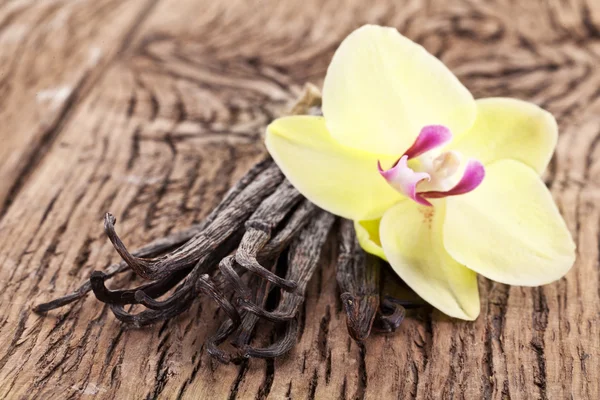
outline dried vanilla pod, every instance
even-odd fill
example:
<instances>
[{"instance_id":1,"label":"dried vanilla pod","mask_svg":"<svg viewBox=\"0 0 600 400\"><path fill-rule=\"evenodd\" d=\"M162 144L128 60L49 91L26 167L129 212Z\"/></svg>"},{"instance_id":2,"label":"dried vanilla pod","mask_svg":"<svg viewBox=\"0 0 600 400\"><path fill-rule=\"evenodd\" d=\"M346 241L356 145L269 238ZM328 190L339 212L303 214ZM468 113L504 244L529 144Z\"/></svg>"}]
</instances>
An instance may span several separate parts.
<instances>
[{"instance_id":1,"label":"dried vanilla pod","mask_svg":"<svg viewBox=\"0 0 600 400\"><path fill-rule=\"evenodd\" d=\"M90 279L92 289L96 298L102 302L110 304L121 305L140 303L136 299L138 291L148 297L152 298L156 298L165 294L171 289L185 278L190 271L182 270L161 280L145 284L133 289L113 290L108 289L105 285L106 276L103 272L97 271L92 272Z\"/></svg>"},{"instance_id":2,"label":"dried vanilla pod","mask_svg":"<svg viewBox=\"0 0 600 400\"><path fill-rule=\"evenodd\" d=\"M240 307L273 322L290 320L295 317L299 308L302 304L304 300L304 291L317 266L321 252L321 248L324 244L328 234L335 219L332 215L322 210L300 233L298 237L291 243L288 255L288 269L285 278L297 282L297 289L293 292L282 292L280 301L278 307L273 311L267 311L250 301L244 299L240 299ZM313 254L309 254L312 250Z\"/></svg>"},{"instance_id":3,"label":"dried vanilla pod","mask_svg":"<svg viewBox=\"0 0 600 400\"><path fill-rule=\"evenodd\" d=\"M233 361L237 361L245 357L238 352L233 353L228 353L218 347L222 343L231 336L231 344L235 347L239 348L248 344L252 336L255 327L259 319L256 315L242 310L242 314L241 321L237 327L233 318L228 318L223 321L216 333L209 337L206 344L208 353L224 364ZM272 287L271 283L257 275L252 275L248 287L254 292L253 301L263 307L265 307L267 299Z\"/></svg>"},{"instance_id":4,"label":"dried vanilla pod","mask_svg":"<svg viewBox=\"0 0 600 400\"><path fill-rule=\"evenodd\" d=\"M382 333L388 333L395 332L409 311L415 309L420 309L427 306L425 302L401 280L388 263L382 262L381 272L382 280L380 302L380 308L375 319L373 326L373 330Z\"/></svg>"},{"instance_id":5,"label":"dried vanilla pod","mask_svg":"<svg viewBox=\"0 0 600 400\"><path fill-rule=\"evenodd\" d=\"M372 329L381 333L391 333L396 331L406 316L406 308L402 305L394 302L387 298L382 298L380 301L380 307L375 318Z\"/></svg>"},{"instance_id":6,"label":"dried vanilla pod","mask_svg":"<svg viewBox=\"0 0 600 400\"><path fill-rule=\"evenodd\" d=\"M263 202L245 224L246 231L235 254L235 261L241 266L254 273L259 273L263 278L288 291L293 291L296 287L296 283L292 281L281 278L262 266L257 259L259 253L271 238L272 232L285 217L294 206L302 199L302 195L285 179L277 190Z\"/></svg>"},{"instance_id":7,"label":"dried vanilla pod","mask_svg":"<svg viewBox=\"0 0 600 400\"><path fill-rule=\"evenodd\" d=\"M261 317L276 321L285 321L286 327L284 335L276 342L265 348L258 348L248 345L242 348L245 357L270 358L281 356L290 350L296 342L298 331L298 313L303 302L306 287L318 265L321 257L321 253L335 220L334 216L322 210L300 233L297 238L293 240L290 246L287 263L288 267L286 278L296 281L298 285L295 293L290 293L282 290L279 304L273 312L269 312L263 309L256 304L252 304L251 308L244 307L247 303L241 307ZM260 314L255 312L261 310Z\"/></svg>"},{"instance_id":8,"label":"dried vanilla pod","mask_svg":"<svg viewBox=\"0 0 600 400\"><path fill-rule=\"evenodd\" d=\"M264 348L253 347L249 345L244 346L243 351L243 356L247 358L276 358L284 355L292 349L297 342L298 334L298 318L297 316L286 323L284 334L278 341Z\"/></svg>"},{"instance_id":9,"label":"dried vanilla pod","mask_svg":"<svg viewBox=\"0 0 600 400\"><path fill-rule=\"evenodd\" d=\"M270 157L266 157L256 164L233 186L228 190L223 199L211 212L203 221L186 229L155 240L132 253L134 256L143 258L160 256L168 251L181 245L188 241L196 235L207 225L213 221L222 210L232 202L235 197L245 188L263 171L273 163ZM84 298L92 289L90 280L87 280L71 293L49 302L36 305L32 310L39 313L46 312L66 305ZM104 272L104 281L116 275L127 271L130 269L125 260L111 265Z\"/></svg>"},{"instance_id":10,"label":"dried vanilla pod","mask_svg":"<svg viewBox=\"0 0 600 400\"><path fill-rule=\"evenodd\" d=\"M272 193L283 179L283 176L275 164L271 164L267 169L260 174L243 190L204 229L178 249L164 256L151 259L136 257L131 254L124 245L114 230L114 219L109 216L105 219L105 230L115 249L119 254L136 273L143 278L151 280L157 280L177 270L182 269L194 264L200 259L208 257L210 252L233 235L239 233L245 221L265 198Z\"/></svg>"},{"instance_id":11,"label":"dried vanilla pod","mask_svg":"<svg viewBox=\"0 0 600 400\"><path fill-rule=\"evenodd\" d=\"M268 168L272 166L273 162L270 156L265 156L263 159L252 166L227 192L219 203L209 214L206 218L197 225L199 231L207 226L214 221L219 214L227 207L229 206L234 199L238 197L240 193L256 179L259 174L260 174Z\"/></svg>"},{"instance_id":12,"label":"dried vanilla pod","mask_svg":"<svg viewBox=\"0 0 600 400\"><path fill-rule=\"evenodd\" d=\"M163 238L158 239L141 248L133 253L137 257L156 257L176 247L181 245L196 235L200 229L196 224L188 229L174 233ZM76 290L69 294L53 300L49 302L39 304L33 307L33 311L39 313L43 313L69 304L82 299L93 289L90 280L85 280ZM111 265L103 272L103 279L107 280L119 274L129 271L130 269L125 260Z\"/></svg>"},{"instance_id":13,"label":"dried vanilla pod","mask_svg":"<svg viewBox=\"0 0 600 400\"><path fill-rule=\"evenodd\" d=\"M277 259L286 246L303 227L310 221L310 216L317 214L318 208L307 200L303 200L295 209L289 210L289 207L285 207L289 214L285 219L283 226L266 245L260 250L257 258L262 264L271 265L271 274L273 274L277 263ZM250 283L247 287L241 280L241 275L247 270L235 262L234 256L228 256L223 259L219 265L221 273L220 277L228 283L240 299L253 299L246 303L250 306L256 305L258 314L262 314L266 300L272 287L260 269L250 279ZM214 335L207 340L207 351L221 362L230 362L246 355L229 354L217 347L233 333L232 345L242 348L248 343L259 317L255 314L242 309L242 323L234 333L235 327L230 319L225 320ZM270 230L274 229L278 222L284 219L281 213L268 212L257 210L253 217L255 222L259 221L264 227L266 219L270 221ZM288 191L292 188L281 188Z\"/></svg>"},{"instance_id":14,"label":"dried vanilla pod","mask_svg":"<svg viewBox=\"0 0 600 400\"><path fill-rule=\"evenodd\" d=\"M293 198L301 199L291 185L284 183L280 187L280 193L274 193L271 197L271 201L276 199L284 192L289 200L278 206L266 200L247 223L251 228L246 231L246 239L259 238L271 237L271 231L285 219L283 226L263 249L257 250L259 254L254 259L272 267L269 273L273 277L278 257L285 247L310 219L309 217L316 214L318 208L305 199L294 209L289 206L296 202ZM259 269L252 275L248 286L242 282L241 275L247 270L235 262L234 256L227 256L219 263L220 277L228 283L238 297L238 301L242 299L252 300L246 304L258 306L258 313L262 314L266 300L271 289L269 283L273 281L263 274L263 270ZM228 362L239 357L227 353L217 347L229 336L234 333L235 326L231 320L225 320L214 335L207 342L207 351L222 362ZM248 343L255 326L259 319L257 315L243 309L242 325L238 327L232 340L232 344L237 347L242 347ZM252 226L260 226L258 235L254 234ZM263 238L259 242L262 248ZM288 288L280 287L285 290Z\"/></svg>"},{"instance_id":15,"label":"dried vanilla pod","mask_svg":"<svg viewBox=\"0 0 600 400\"><path fill-rule=\"evenodd\" d=\"M369 336L374 319L379 308L380 260L376 257L365 252L358 242L352 221L343 219L340 224L338 239L339 243L339 253L336 268L336 277L341 293L341 299L346 313L348 330L352 338L358 341L364 340Z\"/></svg>"},{"instance_id":16,"label":"dried vanilla pod","mask_svg":"<svg viewBox=\"0 0 600 400\"><path fill-rule=\"evenodd\" d=\"M257 315L249 312L245 312L240 325L234 334L231 342L233 346L240 348L248 344L249 343L253 332L259 319ZM267 280L261 279L258 277L253 277L254 281L250 286L255 288L253 299L253 302L262 308L266 307L267 299L273 287L272 283ZM274 261L272 270L275 269L276 264Z\"/></svg>"}]
</instances>

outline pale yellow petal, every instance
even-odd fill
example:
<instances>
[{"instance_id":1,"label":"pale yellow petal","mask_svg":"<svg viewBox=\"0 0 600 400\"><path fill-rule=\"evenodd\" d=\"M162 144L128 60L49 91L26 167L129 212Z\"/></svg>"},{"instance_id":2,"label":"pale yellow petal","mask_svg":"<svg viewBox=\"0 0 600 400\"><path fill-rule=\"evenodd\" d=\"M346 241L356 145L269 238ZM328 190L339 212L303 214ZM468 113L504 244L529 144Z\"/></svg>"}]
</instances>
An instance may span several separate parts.
<instances>
[{"instance_id":1,"label":"pale yellow petal","mask_svg":"<svg viewBox=\"0 0 600 400\"><path fill-rule=\"evenodd\" d=\"M453 259L443 247L444 200L437 200L434 208L419 205L411 201L404 201L388 210L381 219L380 232L381 243L387 258L395 272L421 297L438 309L450 316L467 320L473 320L479 315L480 307L476 274Z\"/></svg>"},{"instance_id":2,"label":"pale yellow petal","mask_svg":"<svg viewBox=\"0 0 600 400\"><path fill-rule=\"evenodd\" d=\"M387 261L387 259L382 249L379 235L380 219L375 220L361 221L354 221L355 229L359 243L364 250L369 253L377 256Z\"/></svg>"},{"instance_id":3,"label":"pale yellow petal","mask_svg":"<svg viewBox=\"0 0 600 400\"><path fill-rule=\"evenodd\" d=\"M271 155L287 178L305 197L320 207L334 214L353 220L378 218L392 205L402 199L402 195L395 191L380 175L377 169L377 160L381 159L388 163L393 162L393 158L381 156L342 146L330 137L322 117L308 116L291 116L275 120L267 129L266 145Z\"/></svg>"},{"instance_id":4,"label":"pale yellow petal","mask_svg":"<svg viewBox=\"0 0 600 400\"><path fill-rule=\"evenodd\" d=\"M534 286L545 284L559 279L566 274L575 261L575 246L568 229L557 208L550 193L533 169L514 160L503 160L489 165L486 169L486 176L482 184L473 192L459 196L447 198L447 208L444 226L444 244L449 253L458 261L490 279L511 285Z\"/></svg>"},{"instance_id":5,"label":"pale yellow petal","mask_svg":"<svg viewBox=\"0 0 600 400\"><path fill-rule=\"evenodd\" d=\"M514 159L528 165L540 173L544 171L548 164L556 147L558 132L556 120L551 114L532 103L508 98L487 98L477 100L477 117L472 128L451 144L451 148L459 151L466 156L475 158L486 164L503 159Z\"/></svg>"},{"instance_id":6,"label":"pale yellow petal","mask_svg":"<svg viewBox=\"0 0 600 400\"><path fill-rule=\"evenodd\" d=\"M476 108L472 95L442 62L429 53L421 46L404 37L394 28L366 25L351 33L342 43L336 52L326 74L323 91L323 112L332 136L345 145L374 152L401 155L408 149L424 126L439 124L447 126L454 133L465 131L471 126L475 118Z\"/></svg>"}]
</instances>

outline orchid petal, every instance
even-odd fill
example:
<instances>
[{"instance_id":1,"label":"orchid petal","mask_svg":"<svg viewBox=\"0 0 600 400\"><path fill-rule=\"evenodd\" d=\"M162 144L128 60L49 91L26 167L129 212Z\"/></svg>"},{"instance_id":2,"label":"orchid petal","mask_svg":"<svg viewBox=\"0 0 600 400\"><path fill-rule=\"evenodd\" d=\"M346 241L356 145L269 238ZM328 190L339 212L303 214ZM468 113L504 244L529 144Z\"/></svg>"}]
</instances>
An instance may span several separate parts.
<instances>
[{"instance_id":1,"label":"orchid petal","mask_svg":"<svg viewBox=\"0 0 600 400\"><path fill-rule=\"evenodd\" d=\"M450 130L444 126L440 125L430 125L424 127L421 131L413 144L404 154L410 159L418 156L442 145L452 139L452 134Z\"/></svg>"},{"instance_id":2,"label":"orchid petal","mask_svg":"<svg viewBox=\"0 0 600 400\"><path fill-rule=\"evenodd\" d=\"M396 205L386 212L381 220L380 229L380 239L385 255L394 270L418 295L438 309L450 316L467 320L473 320L478 316L480 307L476 274L453 259L444 248L442 237L444 214L444 201L439 201L435 208L422 206L406 200Z\"/></svg>"},{"instance_id":3,"label":"orchid petal","mask_svg":"<svg viewBox=\"0 0 600 400\"><path fill-rule=\"evenodd\" d=\"M378 164L378 170L381 175L389 184L389 185L408 197L423 205L431 205L430 203L419 196L416 191L416 187L418 183L424 180L430 180L430 174L423 172L414 172L408 165L408 156L404 155L388 170L383 170L379 161Z\"/></svg>"},{"instance_id":4,"label":"orchid petal","mask_svg":"<svg viewBox=\"0 0 600 400\"><path fill-rule=\"evenodd\" d=\"M511 285L536 286L552 282L564 276L575 262L575 246L568 229L557 208L550 193L533 169L517 161L511 160L501 160L486 167L486 177L480 187L467 194L446 199L447 208L444 226L444 244L448 252L460 263L490 279Z\"/></svg>"},{"instance_id":5,"label":"orchid petal","mask_svg":"<svg viewBox=\"0 0 600 400\"><path fill-rule=\"evenodd\" d=\"M367 252L387 261L386 257L381 246L380 237L379 235L380 219L375 220L363 221L355 221L354 224L355 229L358 240L362 248Z\"/></svg>"},{"instance_id":6,"label":"orchid petal","mask_svg":"<svg viewBox=\"0 0 600 400\"><path fill-rule=\"evenodd\" d=\"M267 149L288 180L308 199L320 207L334 214L350 219L372 219L380 217L387 208L404 198L381 178L376 168L377 157L382 157L388 162L393 162L391 157L381 156L342 146L331 138L326 128L324 118L312 116L291 116L275 120L267 129L266 140Z\"/></svg>"},{"instance_id":7,"label":"orchid petal","mask_svg":"<svg viewBox=\"0 0 600 400\"><path fill-rule=\"evenodd\" d=\"M403 154L415 140L423 127L431 124L447 126L454 133L468 130L475 120L476 106L471 94L442 62L429 53L424 48L398 33L396 29L367 25L356 30L343 41L333 57L325 78L323 90L323 111L329 130L334 138L346 146L382 154Z\"/></svg>"},{"instance_id":8,"label":"orchid petal","mask_svg":"<svg viewBox=\"0 0 600 400\"><path fill-rule=\"evenodd\" d=\"M485 176L485 169L482 163L473 159L468 162L463 175L461 179L454 187L447 191L431 191L418 193L424 198L440 198L464 194L472 191L478 187L482 182Z\"/></svg>"},{"instance_id":9,"label":"orchid petal","mask_svg":"<svg viewBox=\"0 0 600 400\"><path fill-rule=\"evenodd\" d=\"M468 157L476 157L485 165L501 159L514 159L530 166L539 173L543 172L547 166L552 156L557 142L558 130L556 121L552 115L534 104L519 100L507 98L489 98L476 100L477 108L477 118L470 130L459 137L449 147L456 150Z\"/></svg>"}]
</instances>

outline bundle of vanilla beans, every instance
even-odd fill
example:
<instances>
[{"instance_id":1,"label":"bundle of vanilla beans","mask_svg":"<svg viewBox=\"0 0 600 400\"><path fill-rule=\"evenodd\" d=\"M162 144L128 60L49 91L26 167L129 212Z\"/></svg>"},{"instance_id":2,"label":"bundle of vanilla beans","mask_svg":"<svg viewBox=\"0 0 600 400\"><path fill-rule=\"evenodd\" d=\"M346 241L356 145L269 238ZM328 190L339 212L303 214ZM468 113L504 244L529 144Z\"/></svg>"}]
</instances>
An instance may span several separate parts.
<instances>
[{"instance_id":1,"label":"bundle of vanilla beans","mask_svg":"<svg viewBox=\"0 0 600 400\"><path fill-rule=\"evenodd\" d=\"M130 252L115 231L115 218L107 213L104 222L105 232L123 261L107 268L104 272L94 271L86 282L73 293L35 307L36 312L43 313L82 299L91 291L99 301L108 305L116 317L125 323L140 327L173 318L189 309L193 302L204 296L213 299L227 316L207 343L208 353L225 363L250 357L271 358L283 355L296 344L298 333L298 323L307 285L317 268L329 266L320 261L322 251L329 237L335 234L338 252L336 276L344 309L346 313L348 330L353 339L361 341L368 337L372 329L384 332L394 332L404 318L406 308L421 305L417 302L398 299L396 286L384 290L380 283L394 281L381 276L390 273L379 259L364 252L357 241L352 221L339 219L320 209L304 198L286 179L270 157L266 157L249 170L229 191L219 205L199 224L157 240L136 251ZM254 347L251 343L259 319L269 321L278 326L279 335L272 344L261 348ZM309 84L303 95L291 111L295 114L320 113L320 94ZM148 283L129 289L108 289L105 283L116 275L131 271ZM268 298L275 299L276 305L266 306ZM226 351L223 345L227 340L231 346Z\"/></svg>"}]
</instances>

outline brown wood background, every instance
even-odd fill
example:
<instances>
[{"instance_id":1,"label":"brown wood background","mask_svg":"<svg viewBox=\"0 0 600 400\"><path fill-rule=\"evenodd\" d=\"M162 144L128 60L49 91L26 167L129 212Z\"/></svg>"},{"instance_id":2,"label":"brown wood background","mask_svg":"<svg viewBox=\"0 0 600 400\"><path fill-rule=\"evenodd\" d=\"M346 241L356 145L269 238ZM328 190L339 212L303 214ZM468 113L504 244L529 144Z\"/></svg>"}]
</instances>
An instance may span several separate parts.
<instances>
[{"instance_id":1,"label":"brown wood background","mask_svg":"<svg viewBox=\"0 0 600 400\"><path fill-rule=\"evenodd\" d=\"M250 1L138 0L38 1L14 0L0 3L0 398L100 398L313 399L387 398L600 399L600 274L599 270L600 178L600 3L596 0L438 0L374 1L271 0ZM310 284L301 341L289 356L275 361L254 360L240 366L215 364L202 345L221 317L211 304L201 302L180 319L143 330L128 329L91 298L43 318L29 311L33 303L69 292L91 273L118 258L103 234L101 216L109 210L119 218L119 231L132 248L201 219L227 189L263 152L260 136L266 124L286 107L307 80L320 84L334 48L348 32L366 22L395 26L444 60L476 96L511 96L535 102L557 115L561 132L558 149L546 178L578 244L578 262L563 280L542 288L509 287L480 279L482 313L475 323L451 321L435 311L407 320L394 336L373 336L362 349L349 339L336 297L333 269L326 262Z\"/></svg>"}]
</instances>

